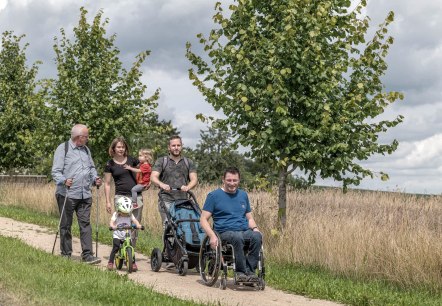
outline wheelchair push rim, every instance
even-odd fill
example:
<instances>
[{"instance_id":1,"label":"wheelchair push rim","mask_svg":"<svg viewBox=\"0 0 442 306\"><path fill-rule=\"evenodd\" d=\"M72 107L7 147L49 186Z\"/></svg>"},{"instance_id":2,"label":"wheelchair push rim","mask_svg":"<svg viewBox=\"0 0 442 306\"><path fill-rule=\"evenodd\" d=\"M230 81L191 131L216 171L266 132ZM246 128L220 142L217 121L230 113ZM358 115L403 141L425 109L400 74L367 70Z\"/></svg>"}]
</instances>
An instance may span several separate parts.
<instances>
[{"instance_id":1,"label":"wheelchair push rim","mask_svg":"<svg viewBox=\"0 0 442 306\"><path fill-rule=\"evenodd\" d=\"M213 286L216 282L218 278L221 265L221 241L217 233L218 243L216 249L212 249L210 245L210 239L207 235L202 242L199 257L199 266L200 274L201 278L205 285L209 286Z\"/></svg>"}]
</instances>

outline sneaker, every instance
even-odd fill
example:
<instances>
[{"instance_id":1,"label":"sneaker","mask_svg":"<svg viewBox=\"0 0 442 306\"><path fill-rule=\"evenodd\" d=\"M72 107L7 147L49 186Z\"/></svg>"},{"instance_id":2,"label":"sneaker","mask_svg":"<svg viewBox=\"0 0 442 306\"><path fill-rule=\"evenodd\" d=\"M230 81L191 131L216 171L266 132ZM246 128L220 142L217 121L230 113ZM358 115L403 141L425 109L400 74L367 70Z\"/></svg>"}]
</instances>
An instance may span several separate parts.
<instances>
[{"instance_id":1,"label":"sneaker","mask_svg":"<svg viewBox=\"0 0 442 306\"><path fill-rule=\"evenodd\" d=\"M107 265L107 269L109 270L113 270L114 269L113 262L109 262Z\"/></svg>"},{"instance_id":2,"label":"sneaker","mask_svg":"<svg viewBox=\"0 0 442 306\"><path fill-rule=\"evenodd\" d=\"M65 259L70 260L71 259L71 255L62 254L61 257Z\"/></svg>"},{"instance_id":3,"label":"sneaker","mask_svg":"<svg viewBox=\"0 0 442 306\"><path fill-rule=\"evenodd\" d=\"M91 255L86 255L86 256L82 258L82 262L86 263L87 264L97 264L101 262L101 261L102 260L97 257L95 257Z\"/></svg>"},{"instance_id":4,"label":"sneaker","mask_svg":"<svg viewBox=\"0 0 442 306\"><path fill-rule=\"evenodd\" d=\"M166 269L171 269L175 268L175 264L173 263L167 263L166 265Z\"/></svg>"},{"instance_id":5,"label":"sneaker","mask_svg":"<svg viewBox=\"0 0 442 306\"><path fill-rule=\"evenodd\" d=\"M132 202L133 209L137 209L138 207L138 203L134 202L133 204Z\"/></svg>"},{"instance_id":6,"label":"sneaker","mask_svg":"<svg viewBox=\"0 0 442 306\"><path fill-rule=\"evenodd\" d=\"M253 282L257 282L259 279L259 277L255 274L251 272L247 274L248 280L248 281Z\"/></svg>"},{"instance_id":7,"label":"sneaker","mask_svg":"<svg viewBox=\"0 0 442 306\"><path fill-rule=\"evenodd\" d=\"M137 264L134 262L132 266L132 271L134 272L138 271Z\"/></svg>"},{"instance_id":8,"label":"sneaker","mask_svg":"<svg viewBox=\"0 0 442 306\"><path fill-rule=\"evenodd\" d=\"M237 282L243 282L248 281L248 276L242 272L237 272L235 276Z\"/></svg>"}]
</instances>

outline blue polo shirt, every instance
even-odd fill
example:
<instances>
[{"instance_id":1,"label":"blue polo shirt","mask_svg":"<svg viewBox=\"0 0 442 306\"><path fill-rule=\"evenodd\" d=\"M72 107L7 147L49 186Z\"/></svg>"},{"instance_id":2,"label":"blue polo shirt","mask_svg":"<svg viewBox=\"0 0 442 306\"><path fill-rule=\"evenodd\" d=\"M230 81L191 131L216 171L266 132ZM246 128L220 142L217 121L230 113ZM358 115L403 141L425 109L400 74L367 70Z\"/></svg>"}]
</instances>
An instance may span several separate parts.
<instances>
[{"instance_id":1,"label":"blue polo shirt","mask_svg":"<svg viewBox=\"0 0 442 306\"><path fill-rule=\"evenodd\" d=\"M214 223L214 230L220 233L227 231L244 231L248 229L248 221L245 215L251 211L250 203L246 192L238 188L235 193L227 193L220 188L209 193L202 209L211 213Z\"/></svg>"}]
</instances>

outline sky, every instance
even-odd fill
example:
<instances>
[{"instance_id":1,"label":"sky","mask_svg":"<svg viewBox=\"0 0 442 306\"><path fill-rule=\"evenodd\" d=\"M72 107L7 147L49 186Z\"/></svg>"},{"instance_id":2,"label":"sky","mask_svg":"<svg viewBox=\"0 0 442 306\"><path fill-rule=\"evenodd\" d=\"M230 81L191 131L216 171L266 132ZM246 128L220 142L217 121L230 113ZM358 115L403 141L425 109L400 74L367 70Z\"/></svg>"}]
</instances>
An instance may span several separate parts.
<instances>
[{"instance_id":1,"label":"sky","mask_svg":"<svg viewBox=\"0 0 442 306\"><path fill-rule=\"evenodd\" d=\"M144 83L148 88L147 94L152 94L156 88L161 88L158 110L161 119L171 120L181 133L185 146L194 147L198 142L201 129L207 129L204 124L195 119L195 114L218 115L188 79L189 62L185 57L185 43L189 41L197 53L202 54L196 37L198 33L207 34L213 26L212 19L215 1L205 0L0 0L0 31L12 30L17 35L25 34L24 42L29 43L26 53L30 64L38 60L44 62L39 67L39 78L55 77L56 73L53 46L55 37L61 38L60 29L64 28L69 35L78 22L81 5L87 9L90 21L101 8L110 22L106 28L108 35L116 34L115 46L121 51L120 58L127 70L135 60L135 55L144 50L150 50L151 54L142 66ZM393 90L403 92L406 99L394 103L380 118L392 119L400 114L405 117L404 122L381 136L381 142L390 142L394 139L399 140L399 147L393 154L385 156L374 156L361 164L377 173L382 171L389 174L390 178L386 183L377 176L373 179L365 179L359 187L369 189L415 193L442 194L442 36L439 31L442 27L442 0L369 0L366 13L370 18L374 30L383 20L391 10L395 12L395 21L388 29L395 40L387 58L388 70L383 79L387 91ZM340 183L327 180L317 184L339 186Z\"/></svg>"}]
</instances>

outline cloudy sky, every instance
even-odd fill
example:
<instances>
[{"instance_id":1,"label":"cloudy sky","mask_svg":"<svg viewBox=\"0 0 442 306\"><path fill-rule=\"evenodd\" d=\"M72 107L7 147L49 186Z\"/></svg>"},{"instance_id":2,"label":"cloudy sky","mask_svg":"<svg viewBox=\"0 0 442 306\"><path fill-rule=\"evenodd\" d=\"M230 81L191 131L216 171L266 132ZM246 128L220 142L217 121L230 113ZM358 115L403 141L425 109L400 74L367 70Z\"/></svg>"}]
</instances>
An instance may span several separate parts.
<instances>
[{"instance_id":1,"label":"cloudy sky","mask_svg":"<svg viewBox=\"0 0 442 306\"><path fill-rule=\"evenodd\" d=\"M28 43L27 56L30 63L42 60L39 77L51 77L55 75L54 51L52 47L54 37L60 37L60 29L64 28L69 33L78 22L80 5L89 11L90 20L101 8L110 22L107 28L108 34L117 34L116 45L121 51L120 58L128 69L135 57L141 50L152 50L151 55L143 66L143 79L150 93L159 87L161 91L158 111L162 119L170 119L181 132L185 145L194 146L198 140L200 130L206 127L195 119L195 113L214 114L213 109L189 82L187 71L190 65L185 57L185 42L191 41L195 50L198 46L195 36L199 32L206 33L213 27L211 18L215 1L205 0L0 0L0 31L11 30L17 35L26 34L24 41ZM379 179L365 180L360 187L381 190L442 194L442 37L439 33L442 26L442 0L369 0L367 11L374 26L380 24L390 10L394 10L396 19L389 29L395 40L388 57L389 69L384 78L386 89L400 91L405 94L405 100L395 103L382 117L391 119L400 114L405 116L404 123L390 131L382 137L383 141L399 140L399 150L385 158L376 156L365 162L365 166L377 172L384 171L390 174L389 182L383 182ZM336 184L328 180L319 184Z\"/></svg>"}]
</instances>

